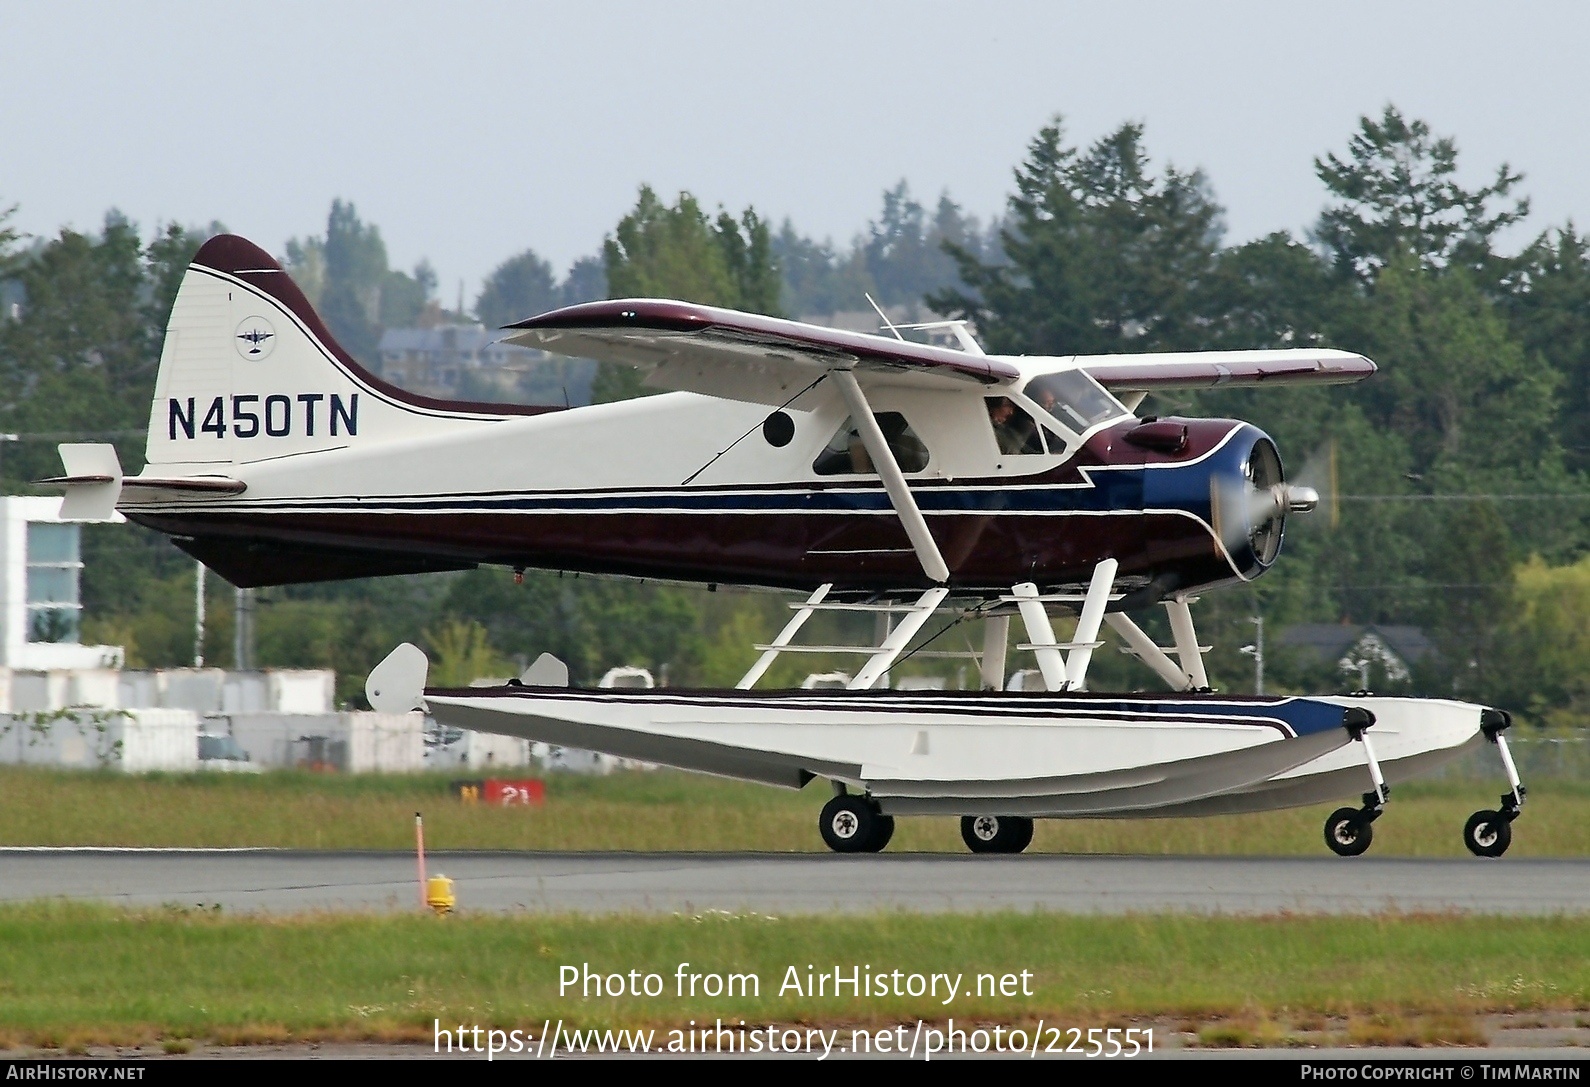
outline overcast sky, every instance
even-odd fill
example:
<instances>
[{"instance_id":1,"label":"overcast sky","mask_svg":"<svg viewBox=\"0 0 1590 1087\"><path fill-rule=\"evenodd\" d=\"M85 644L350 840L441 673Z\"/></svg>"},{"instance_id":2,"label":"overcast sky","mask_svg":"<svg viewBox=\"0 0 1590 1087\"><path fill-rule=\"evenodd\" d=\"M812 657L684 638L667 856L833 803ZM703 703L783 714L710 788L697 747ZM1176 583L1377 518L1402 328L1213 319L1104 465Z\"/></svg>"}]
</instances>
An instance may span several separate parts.
<instances>
[{"instance_id":1,"label":"overcast sky","mask_svg":"<svg viewBox=\"0 0 1590 1087\"><path fill-rule=\"evenodd\" d=\"M980 217L1001 209L1027 142L1057 112L1078 141L1092 140L1125 120L1143 121L1156 160L1205 170L1228 214L1229 241L1307 227L1323 201L1312 158L1344 146L1359 117L1391 103L1457 139L1468 179L1479 184L1504 160L1526 173L1534 230L1569 219L1590 220L1590 80L1583 52L1590 39L1590 5L1579 3L1092 3L708 3L418 3L0 2L0 207L19 203L15 224L36 235L96 227L112 205L141 224L219 221L279 254L288 237L322 232L331 198L344 197L381 229L395 267L430 258L449 302L464 279L470 296L495 264L529 245L560 267L595 250L648 182L667 197L687 188L709 206L745 207L842 243L878 213L881 191L903 177L926 202L943 190Z\"/></svg>"}]
</instances>

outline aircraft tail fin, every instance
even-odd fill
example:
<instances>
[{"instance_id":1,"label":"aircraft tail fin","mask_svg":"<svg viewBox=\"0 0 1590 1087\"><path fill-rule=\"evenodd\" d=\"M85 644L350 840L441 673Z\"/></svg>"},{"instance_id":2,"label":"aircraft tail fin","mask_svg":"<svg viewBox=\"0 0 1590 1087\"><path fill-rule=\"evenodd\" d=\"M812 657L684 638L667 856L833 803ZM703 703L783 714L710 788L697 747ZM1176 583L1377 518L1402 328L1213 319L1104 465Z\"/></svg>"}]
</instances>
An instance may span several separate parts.
<instances>
[{"instance_id":1,"label":"aircraft tail fin","mask_svg":"<svg viewBox=\"0 0 1590 1087\"><path fill-rule=\"evenodd\" d=\"M150 418L146 459L164 475L211 474L219 467L375 442L414 439L436 431L472 426L548 409L442 400L407 392L377 377L344 350L291 277L271 255L241 237L220 234L201 246L180 285L167 331Z\"/></svg>"}]
</instances>

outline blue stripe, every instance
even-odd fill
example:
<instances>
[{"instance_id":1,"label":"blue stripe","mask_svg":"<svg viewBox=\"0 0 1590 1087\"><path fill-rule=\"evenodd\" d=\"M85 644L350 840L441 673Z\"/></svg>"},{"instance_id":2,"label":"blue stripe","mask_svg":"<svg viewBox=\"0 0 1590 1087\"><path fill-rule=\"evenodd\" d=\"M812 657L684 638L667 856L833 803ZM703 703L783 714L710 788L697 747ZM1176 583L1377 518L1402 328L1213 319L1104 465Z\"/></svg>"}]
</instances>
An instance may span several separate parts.
<instances>
[{"instance_id":1,"label":"blue stripe","mask_svg":"<svg viewBox=\"0 0 1590 1087\"><path fill-rule=\"evenodd\" d=\"M367 499L260 499L256 504L262 507L328 512L387 509L420 512L467 510L474 512L593 512L680 510L691 512L810 513L893 512L887 493L880 487L863 490L828 490L786 489L750 492L676 491L611 494L467 495L426 497L374 496ZM1141 509L1144 470L1130 469L1096 473L1085 483L1072 485L960 488L918 486L912 492L923 512L962 513L1024 512L1035 513L1067 512L1104 513ZM1201 464L1181 469L1161 470L1207 478L1207 471ZM226 509L247 509L252 504L246 500L226 504ZM223 504L208 500L202 509L219 510Z\"/></svg>"},{"instance_id":2,"label":"blue stripe","mask_svg":"<svg viewBox=\"0 0 1590 1087\"><path fill-rule=\"evenodd\" d=\"M1192 717L1239 726L1281 726L1300 737L1342 728L1345 712L1342 706L1312 699L1288 697L1270 701L1227 701L1202 699L1125 699L1032 695L949 695L938 693L905 696L895 692L853 692L829 694L800 690L740 694L660 688L651 690L605 689L530 690L497 687L432 692L445 697L507 697L512 699L567 698L596 702L695 704L766 709L810 709L831 712L932 712L950 714L1061 716L1083 719L1118 719L1146 724Z\"/></svg>"}]
</instances>

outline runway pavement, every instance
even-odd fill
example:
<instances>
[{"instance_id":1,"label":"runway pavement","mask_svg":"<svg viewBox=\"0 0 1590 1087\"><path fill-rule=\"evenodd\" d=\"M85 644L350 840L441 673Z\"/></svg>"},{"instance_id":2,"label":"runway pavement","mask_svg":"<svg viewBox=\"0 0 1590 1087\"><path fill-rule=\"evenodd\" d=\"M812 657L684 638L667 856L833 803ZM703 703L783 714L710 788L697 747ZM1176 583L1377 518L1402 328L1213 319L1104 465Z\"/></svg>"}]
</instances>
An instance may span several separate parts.
<instances>
[{"instance_id":1,"label":"runway pavement","mask_svg":"<svg viewBox=\"0 0 1590 1087\"><path fill-rule=\"evenodd\" d=\"M461 911L698 913L710 910L780 914L899 909L924 912L1009 910L1079 913L1173 912L1240 914L1297 912L1337 914L1448 911L1520 915L1590 912L1590 860L1061 856L1039 855L1003 857L908 854L865 856L754 854L511 853L471 852L429 855L429 873L452 877ZM169 904L267 912L322 910L378 911L417 908L416 864L413 854L364 852L0 849L0 901L61 898L146 906Z\"/></svg>"}]
</instances>

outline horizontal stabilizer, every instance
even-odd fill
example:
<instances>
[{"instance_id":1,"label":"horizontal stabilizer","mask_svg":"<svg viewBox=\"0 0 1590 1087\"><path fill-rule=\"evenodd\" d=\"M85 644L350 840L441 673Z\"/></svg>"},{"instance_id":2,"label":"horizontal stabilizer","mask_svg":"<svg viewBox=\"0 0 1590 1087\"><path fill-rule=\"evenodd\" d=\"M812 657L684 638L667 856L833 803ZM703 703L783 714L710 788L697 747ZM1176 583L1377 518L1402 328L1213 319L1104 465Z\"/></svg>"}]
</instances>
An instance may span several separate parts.
<instances>
[{"instance_id":1,"label":"horizontal stabilizer","mask_svg":"<svg viewBox=\"0 0 1590 1087\"><path fill-rule=\"evenodd\" d=\"M236 495L248 489L243 481L221 476L182 477L139 477L124 479L122 485L124 489L178 492L190 496L201 496L206 494Z\"/></svg>"},{"instance_id":2,"label":"horizontal stabilizer","mask_svg":"<svg viewBox=\"0 0 1590 1087\"><path fill-rule=\"evenodd\" d=\"M122 471L114 445L102 443L69 443L58 446L66 475L40 482L65 485L66 491L60 514L61 520L76 522L107 522L121 520L115 510L122 486Z\"/></svg>"},{"instance_id":3,"label":"horizontal stabilizer","mask_svg":"<svg viewBox=\"0 0 1590 1087\"><path fill-rule=\"evenodd\" d=\"M404 713L424 708L423 694L428 673L428 659L422 650L411 643L404 642L397 647L370 672L364 691L373 710L385 713Z\"/></svg>"}]
</instances>

